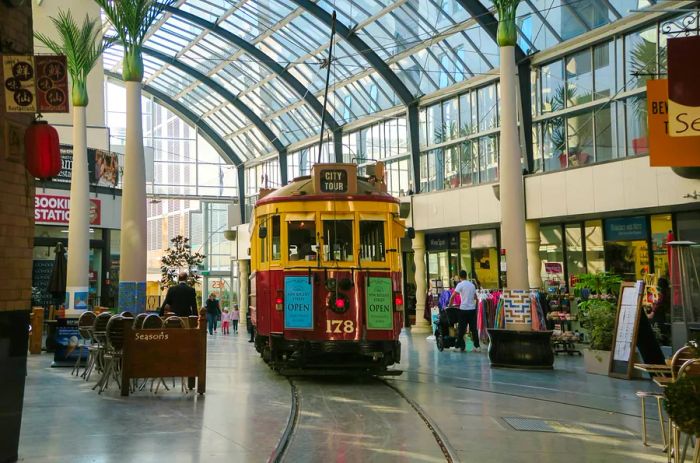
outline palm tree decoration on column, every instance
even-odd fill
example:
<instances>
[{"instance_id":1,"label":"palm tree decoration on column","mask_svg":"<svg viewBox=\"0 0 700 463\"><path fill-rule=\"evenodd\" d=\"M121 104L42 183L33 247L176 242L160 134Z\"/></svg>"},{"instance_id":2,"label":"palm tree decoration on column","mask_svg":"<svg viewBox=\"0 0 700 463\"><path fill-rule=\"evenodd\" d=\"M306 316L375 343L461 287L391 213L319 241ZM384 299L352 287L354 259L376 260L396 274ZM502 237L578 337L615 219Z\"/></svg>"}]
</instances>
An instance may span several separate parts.
<instances>
[{"instance_id":1,"label":"palm tree decoration on column","mask_svg":"<svg viewBox=\"0 0 700 463\"><path fill-rule=\"evenodd\" d=\"M102 9L114 29L117 39L124 51L122 74L127 93L126 114L127 121L124 165L121 226L119 304L120 309L135 312L141 312L145 310L146 257L147 253L145 163L144 157L141 100L141 88L144 72L142 48L150 30L154 27L164 9L172 5L175 0L165 0L158 2L151 0L94 0Z\"/></svg>"},{"instance_id":2,"label":"palm tree decoration on column","mask_svg":"<svg viewBox=\"0 0 700 463\"><path fill-rule=\"evenodd\" d=\"M516 115L518 110L516 100L516 88L518 88L517 67L515 60L515 47L517 43L516 11L520 0L493 0L498 16L497 43L500 49L501 129L499 172L500 180L501 226L502 245L506 253L507 275L507 287L513 289L529 289L525 224L524 188L521 166L521 156Z\"/></svg>"},{"instance_id":3,"label":"palm tree decoration on column","mask_svg":"<svg viewBox=\"0 0 700 463\"><path fill-rule=\"evenodd\" d=\"M89 282L89 178L88 173L86 108L89 101L87 89L87 81L88 75L99 59L104 50L114 41L109 38L103 38L99 21L86 15L81 25L77 24L70 11L59 11L58 16L51 19L57 32L57 40L38 32L34 36L54 53L66 56L67 67L72 80L71 96L73 107L73 156L70 198L70 210L68 242L70 251L67 266L67 291L70 295L69 309L85 308Z\"/></svg>"}]
</instances>

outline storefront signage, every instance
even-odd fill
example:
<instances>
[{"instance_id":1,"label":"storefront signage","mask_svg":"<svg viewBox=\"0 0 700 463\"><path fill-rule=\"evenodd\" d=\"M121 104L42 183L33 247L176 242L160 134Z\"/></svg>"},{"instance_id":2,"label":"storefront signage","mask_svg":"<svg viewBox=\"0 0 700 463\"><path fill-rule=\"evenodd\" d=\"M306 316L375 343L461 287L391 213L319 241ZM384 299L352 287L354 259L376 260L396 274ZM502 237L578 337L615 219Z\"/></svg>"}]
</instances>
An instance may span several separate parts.
<instances>
[{"instance_id":1,"label":"storefront signage","mask_svg":"<svg viewBox=\"0 0 700 463\"><path fill-rule=\"evenodd\" d=\"M563 266L561 262L546 262L544 263L545 271L546 273L557 274L563 274Z\"/></svg>"},{"instance_id":2,"label":"storefront signage","mask_svg":"<svg viewBox=\"0 0 700 463\"><path fill-rule=\"evenodd\" d=\"M426 236L426 245L427 249L432 251L452 249L457 250L460 246L460 239L458 233L443 233L441 234L431 234Z\"/></svg>"},{"instance_id":3,"label":"storefront signage","mask_svg":"<svg viewBox=\"0 0 700 463\"><path fill-rule=\"evenodd\" d=\"M698 85L700 78L700 68L696 64L697 57L700 56L700 36L692 36L669 39L667 47L668 52L669 126L669 133L671 137L700 137L700 89Z\"/></svg>"},{"instance_id":4,"label":"storefront signage","mask_svg":"<svg viewBox=\"0 0 700 463\"><path fill-rule=\"evenodd\" d=\"M35 223L51 223L67 224L69 221L69 216L70 200L69 196L35 194ZM90 205L89 216L91 225L101 225L101 199L90 198Z\"/></svg>"},{"instance_id":5,"label":"storefront signage","mask_svg":"<svg viewBox=\"0 0 700 463\"><path fill-rule=\"evenodd\" d=\"M366 291L366 306L367 330L389 330L393 329L392 285L390 278L370 277L367 284Z\"/></svg>"},{"instance_id":6,"label":"storefront signage","mask_svg":"<svg viewBox=\"0 0 700 463\"><path fill-rule=\"evenodd\" d=\"M38 111L44 113L63 113L68 112L68 89L66 57L58 55L36 55L34 59L36 74L36 94Z\"/></svg>"},{"instance_id":7,"label":"storefront signage","mask_svg":"<svg viewBox=\"0 0 700 463\"><path fill-rule=\"evenodd\" d=\"M669 93L668 80L647 80L647 99L650 166L655 167L665 166L672 167L689 167L700 166L700 137L669 137L669 110L668 99Z\"/></svg>"},{"instance_id":8,"label":"storefront signage","mask_svg":"<svg viewBox=\"0 0 700 463\"><path fill-rule=\"evenodd\" d=\"M612 219L606 219L604 223L605 225L605 241L621 241L642 240L646 240L648 231L646 218L642 216L632 217Z\"/></svg>"},{"instance_id":9,"label":"storefront signage","mask_svg":"<svg viewBox=\"0 0 700 463\"><path fill-rule=\"evenodd\" d=\"M340 169L320 169L320 191L323 193L346 193L349 191L348 182L348 175L346 170Z\"/></svg>"},{"instance_id":10,"label":"storefront signage","mask_svg":"<svg viewBox=\"0 0 700 463\"><path fill-rule=\"evenodd\" d=\"M61 55L4 55L2 59L2 80L5 93L5 104L7 112L54 113L65 113L69 112L68 103L68 87L66 57Z\"/></svg>"},{"instance_id":11,"label":"storefront signage","mask_svg":"<svg viewBox=\"0 0 700 463\"><path fill-rule=\"evenodd\" d=\"M5 92L5 104L7 112L24 112L35 113L37 109L36 102L36 98L34 62L34 57L30 55L5 55L2 57L3 79L3 84Z\"/></svg>"},{"instance_id":12,"label":"storefront signage","mask_svg":"<svg viewBox=\"0 0 700 463\"><path fill-rule=\"evenodd\" d=\"M286 276L284 282L284 325L285 329L313 329L313 293L312 284L308 276Z\"/></svg>"},{"instance_id":13,"label":"storefront signage","mask_svg":"<svg viewBox=\"0 0 700 463\"><path fill-rule=\"evenodd\" d=\"M88 148L87 152L88 156L89 181L93 185L111 187L117 187L119 178L119 159L117 154L102 150ZM65 183L70 183L72 177L73 147L70 145L60 145L62 168L58 176L54 177L53 181Z\"/></svg>"}]
</instances>

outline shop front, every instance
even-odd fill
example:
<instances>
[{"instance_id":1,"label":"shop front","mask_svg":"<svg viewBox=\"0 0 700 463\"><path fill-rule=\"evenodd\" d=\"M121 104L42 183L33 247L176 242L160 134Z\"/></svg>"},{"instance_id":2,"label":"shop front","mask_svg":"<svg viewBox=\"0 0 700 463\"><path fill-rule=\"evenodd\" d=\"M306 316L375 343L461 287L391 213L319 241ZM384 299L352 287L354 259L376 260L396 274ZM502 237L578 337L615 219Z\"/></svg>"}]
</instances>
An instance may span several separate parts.
<instances>
[{"instance_id":1,"label":"shop front","mask_svg":"<svg viewBox=\"0 0 700 463\"><path fill-rule=\"evenodd\" d=\"M473 279L482 287L486 289L496 289L502 286L502 279L499 246L499 235L497 229L488 229L484 230L472 230L435 234L426 234L426 246L428 285L429 291L438 292L450 286L451 282L458 280L459 270L466 270L469 279Z\"/></svg>"},{"instance_id":2,"label":"shop front","mask_svg":"<svg viewBox=\"0 0 700 463\"><path fill-rule=\"evenodd\" d=\"M109 194L93 194L90 199L89 264L89 288L85 304L90 307L97 306L114 307L118 274L119 252L119 222L121 197ZM56 301L48 291L48 287L56 256L55 251L58 243L62 243L67 249L66 257L70 258L70 247L68 242L69 196L68 191L59 189L53 190L45 189L35 194L35 226L32 276L33 298L32 305L45 306L52 304L60 305L62 301Z\"/></svg>"}]
</instances>

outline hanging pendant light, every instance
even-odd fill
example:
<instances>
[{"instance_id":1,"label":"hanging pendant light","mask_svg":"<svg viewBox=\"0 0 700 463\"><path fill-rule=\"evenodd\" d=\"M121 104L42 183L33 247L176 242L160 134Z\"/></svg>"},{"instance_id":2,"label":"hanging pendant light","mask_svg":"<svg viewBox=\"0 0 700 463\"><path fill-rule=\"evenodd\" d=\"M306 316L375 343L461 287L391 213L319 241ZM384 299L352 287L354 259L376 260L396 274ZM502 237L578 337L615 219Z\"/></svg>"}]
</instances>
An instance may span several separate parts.
<instances>
[{"instance_id":1,"label":"hanging pendant light","mask_svg":"<svg viewBox=\"0 0 700 463\"><path fill-rule=\"evenodd\" d=\"M59 138L56 129L50 125L45 121L39 120L35 120L25 132L26 167L33 176L42 180L49 179L59 174L62 166L59 145Z\"/></svg>"}]
</instances>

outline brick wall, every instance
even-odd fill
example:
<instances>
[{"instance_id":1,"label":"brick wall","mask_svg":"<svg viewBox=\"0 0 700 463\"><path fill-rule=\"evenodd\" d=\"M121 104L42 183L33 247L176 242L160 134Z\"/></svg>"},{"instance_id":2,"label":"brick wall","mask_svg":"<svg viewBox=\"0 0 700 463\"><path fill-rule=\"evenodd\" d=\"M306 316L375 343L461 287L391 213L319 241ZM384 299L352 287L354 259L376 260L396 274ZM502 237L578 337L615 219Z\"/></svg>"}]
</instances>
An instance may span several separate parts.
<instances>
[{"instance_id":1,"label":"brick wall","mask_svg":"<svg viewBox=\"0 0 700 463\"><path fill-rule=\"evenodd\" d=\"M23 153L17 157L9 157L7 150L8 123L19 127L23 138L23 131L31 122L33 114L5 113L4 89L0 89L0 157L0 268L3 288L0 292L0 312L29 309L31 297L31 280L34 226L33 212L34 202L34 181L24 167L25 158ZM25 1L22 7L10 7L0 0L0 54L33 54L32 20L31 1Z\"/></svg>"}]
</instances>

